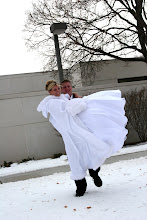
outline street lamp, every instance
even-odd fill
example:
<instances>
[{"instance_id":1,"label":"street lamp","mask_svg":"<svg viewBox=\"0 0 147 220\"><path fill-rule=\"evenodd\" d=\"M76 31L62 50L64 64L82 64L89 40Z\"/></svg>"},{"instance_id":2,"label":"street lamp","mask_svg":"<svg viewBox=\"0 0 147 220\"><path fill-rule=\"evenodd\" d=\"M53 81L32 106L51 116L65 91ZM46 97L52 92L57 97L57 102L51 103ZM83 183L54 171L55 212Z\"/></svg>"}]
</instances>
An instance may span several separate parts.
<instances>
[{"instance_id":1,"label":"street lamp","mask_svg":"<svg viewBox=\"0 0 147 220\"><path fill-rule=\"evenodd\" d=\"M63 72L61 60L60 50L59 46L58 35L62 34L63 33L64 33L67 28L67 27L66 23L54 23L50 26L50 30L52 34L53 32L54 38L55 48L57 60L58 70L59 74L59 78L60 82L62 82L64 78L63 76Z\"/></svg>"}]
</instances>

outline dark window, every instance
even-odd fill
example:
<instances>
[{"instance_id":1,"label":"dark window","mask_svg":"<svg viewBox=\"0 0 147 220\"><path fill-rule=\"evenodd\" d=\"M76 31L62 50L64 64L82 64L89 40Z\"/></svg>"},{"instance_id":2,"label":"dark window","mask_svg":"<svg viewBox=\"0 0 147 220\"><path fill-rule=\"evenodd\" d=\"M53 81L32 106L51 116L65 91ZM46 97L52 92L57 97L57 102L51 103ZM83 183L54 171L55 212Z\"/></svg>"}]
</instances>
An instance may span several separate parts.
<instances>
[{"instance_id":1,"label":"dark window","mask_svg":"<svg viewBox=\"0 0 147 220\"><path fill-rule=\"evenodd\" d=\"M139 76L141 77L136 77L124 78L118 79L118 83L129 82L136 81L140 81L147 80L147 76Z\"/></svg>"}]
</instances>

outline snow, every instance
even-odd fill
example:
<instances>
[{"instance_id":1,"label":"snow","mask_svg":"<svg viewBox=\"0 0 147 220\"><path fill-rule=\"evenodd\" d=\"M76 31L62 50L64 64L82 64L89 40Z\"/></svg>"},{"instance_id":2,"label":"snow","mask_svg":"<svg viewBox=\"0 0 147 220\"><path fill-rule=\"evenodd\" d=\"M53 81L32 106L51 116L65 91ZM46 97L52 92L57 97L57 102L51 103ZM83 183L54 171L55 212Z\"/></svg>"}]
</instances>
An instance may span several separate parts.
<instances>
[{"instance_id":1,"label":"snow","mask_svg":"<svg viewBox=\"0 0 147 220\"><path fill-rule=\"evenodd\" d=\"M49 159L36 160L32 160L27 162L18 164L16 163L12 164L11 167L3 168L0 169L0 176L5 176L13 174L23 173L31 171L43 169L48 168L60 166L64 165L68 165L67 157L66 155L62 155L60 158L54 159L49 158Z\"/></svg>"},{"instance_id":2,"label":"snow","mask_svg":"<svg viewBox=\"0 0 147 220\"><path fill-rule=\"evenodd\" d=\"M70 178L70 173L55 173L54 175L10 183L0 184L0 196L1 200L0 211L0 219L3 220L57 220L81 219L90 220L96 219L107 220L145 220L147 216L147 157L141 157L141 158L117 162L112 164L106 164L101 167L100 175L103 181L103 185L101 188L97 188L94 184L90 176L87 174L86 178L87 182L87 191L83 197L75 197L75 192L76 188L74 182Z\"/></svg>"},{"instance_id":3,"label":"snow","mask_svg":"<svg viewBox=\"0 0 147 220\"><path fill-rule=\"evenodd\" d=\"M14 163L10 166L12 167L2 168L0 170L0 177L1 177L14 174L23 173L31 171L37 170L54 167L65 165L68 165L67 156L65 155L63 155L59 158L55 159L47 158L49 159L36 160L32 160L24 163L16 164L18 163ZM131 146L124 148L121 149L118 153L114 154L114 156L126 154L131 153L140 152L138 151L143 151L147 150L147 143L143 144L141 144L137 146Z\"/></svg>"}]
</instances>

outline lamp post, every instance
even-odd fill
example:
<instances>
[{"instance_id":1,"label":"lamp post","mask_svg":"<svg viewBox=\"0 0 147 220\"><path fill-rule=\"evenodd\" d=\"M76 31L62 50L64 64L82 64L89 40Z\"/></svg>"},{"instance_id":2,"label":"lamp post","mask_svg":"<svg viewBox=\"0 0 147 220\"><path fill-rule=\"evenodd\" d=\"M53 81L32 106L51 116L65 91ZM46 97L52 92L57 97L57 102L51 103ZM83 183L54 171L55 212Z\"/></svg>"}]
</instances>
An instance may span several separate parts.
<instances>
[{"instance_id":1,"label":"lamp post","mask_svg":"<svg viewBox=\"0 0 147 220\"><path fill-rule=\"evenodd\" d=\"M50 30L52 34L53 32L54 38L55 48L57 60L58 70L59 74L59 78L60 82L62 82L64 78L63 76L63 72L61 58L59 44L58 35L62 34L63 33L64 33L67 28L67 27L66 23L54 23L50 26Z\"/></svg>"}]
</instances>

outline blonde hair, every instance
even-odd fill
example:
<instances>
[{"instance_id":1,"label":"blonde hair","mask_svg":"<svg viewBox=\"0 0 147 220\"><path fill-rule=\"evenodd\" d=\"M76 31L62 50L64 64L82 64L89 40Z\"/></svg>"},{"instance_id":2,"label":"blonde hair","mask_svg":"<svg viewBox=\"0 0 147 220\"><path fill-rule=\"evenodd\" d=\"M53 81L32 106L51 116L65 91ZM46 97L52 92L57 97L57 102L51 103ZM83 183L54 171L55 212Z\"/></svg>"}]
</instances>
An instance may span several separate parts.
<instances>
[{"instance_id":1,"label":"blonde hair","mask_svg":"<svg viewBox=\"0 0 147 220\"><path fill-rule=\"evenodd\" d=\"M58 85L56 86L60 86L56 81L52 80L48 80L46 83L45 88L46 91L51 91L53 87L53 86Z\"/></svg>"}]
</instances>

